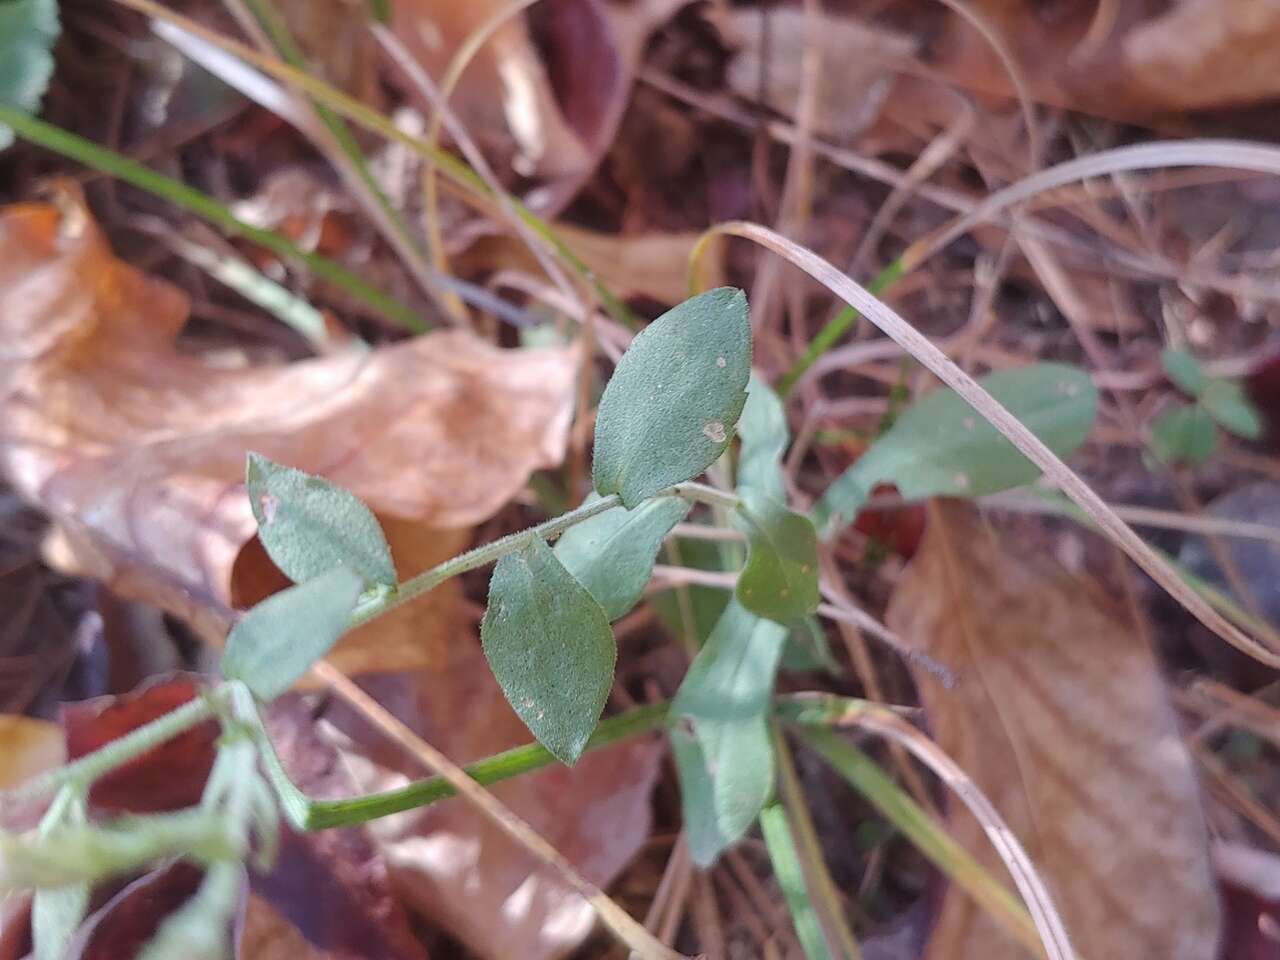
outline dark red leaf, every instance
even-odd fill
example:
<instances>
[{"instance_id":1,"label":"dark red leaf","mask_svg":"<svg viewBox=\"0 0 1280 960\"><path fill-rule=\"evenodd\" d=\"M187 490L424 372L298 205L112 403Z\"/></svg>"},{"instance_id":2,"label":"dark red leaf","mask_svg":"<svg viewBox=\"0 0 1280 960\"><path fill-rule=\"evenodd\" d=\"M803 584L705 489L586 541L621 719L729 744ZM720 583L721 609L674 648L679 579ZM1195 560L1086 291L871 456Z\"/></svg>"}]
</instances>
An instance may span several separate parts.
<instances>
[{"instance_id":1,"label":"dark red leaf","mask_svg":"<svg viewBox=\"0 0 1280 960\"><path fill-rule=\"evenodd\" d=\"M98 780L90 793L90 805L101 810L147 813L173 810L197 804L214 759L214 744L219 734L217 723L210 720L160 746ZM83 756L190 701L199 688L193 678L179 676L160 680L122 696L102 698L63 706L60 719L66 732L68 756L73 759Z\"/></svg>"}]
</instances>

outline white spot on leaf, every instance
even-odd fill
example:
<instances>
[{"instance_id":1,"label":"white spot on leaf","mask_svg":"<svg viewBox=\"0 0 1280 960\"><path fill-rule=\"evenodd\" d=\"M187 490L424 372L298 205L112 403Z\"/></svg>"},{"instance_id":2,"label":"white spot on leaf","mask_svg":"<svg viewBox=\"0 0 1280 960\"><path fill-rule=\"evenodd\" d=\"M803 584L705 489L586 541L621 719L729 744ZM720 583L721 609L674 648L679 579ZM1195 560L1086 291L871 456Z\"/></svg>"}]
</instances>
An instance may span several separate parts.
<instances>
[{"instance_id":1,"label":"white spot on leaf","mask_svg":"<svg viewBox=\"0 0 1280 960\"><path fill-rule=\"evenodd\" d=\"M278 498L271 494L267 493L260 496L260 503L263 519L262 523L265 526L272 524L275 518L280 502Z\"/></svg>"},{"instance_id":2,"label":"white spot on leaf","mask_svg":"<svg viewBox=\"0 0 1280 960\"><path fill-rule=\"evenodd\" d=\"M705 423L702 429L703 434L710 440L716 443L720 443L725 441L727 437L727 432L723 422L713 420Z\"/></svg>"}]
</instances>

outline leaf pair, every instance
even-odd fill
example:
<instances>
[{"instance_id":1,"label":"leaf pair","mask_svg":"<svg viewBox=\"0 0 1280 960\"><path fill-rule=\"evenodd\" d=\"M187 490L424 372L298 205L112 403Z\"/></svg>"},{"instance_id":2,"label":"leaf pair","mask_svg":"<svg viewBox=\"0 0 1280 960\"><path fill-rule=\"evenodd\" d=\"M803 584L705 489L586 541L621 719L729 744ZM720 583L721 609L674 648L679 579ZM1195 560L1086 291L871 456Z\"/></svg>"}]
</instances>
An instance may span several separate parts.
<instances>
[{"instance_id":1,"label":"leaf pair","mask_svg":"<svg viewBox=\"0 0 1280 960\"><path fill-rule=\"evenodd\" d=\"M1186 352L1168 349L1162 353L1162 364L1170 380L1196 400L1191 404L1179 403L1164 411L1152 424L1150 441L1152 452L1165 463L1185 462L1196 464L1205 462L1217 448L1219 428L1245 439L1255 440L1262 434L1263 423L1238 382L1208 376L1194 358Z\"/></svg>"},{"instance_id":2,"label":"leaf pair","mask_svg":"<svg viewBox=\"0 0 1280 960\"><path fill-rule=\"evenodd\" d=\"M702 473L726 449L743 406L750 361L750 330L742 291L724 288L690 299L657 319L635 338L605 389L597 414L593 474L596 492L587 502L616 493L623 503L567 530L554 550L538 537L499 560L490 583L489 606L480 630L485 654L508 701L541 743L566 764L579 757L601 715L613 678L617 647L608 624L633 608L649 579L662 539L688 513L689 505L678 497L657 495Z\"/></svg>"},{"instance_id":3,"label":"leaf pair","mask_svg":"<svg viewBox=\"0 0 1280 960\"><path fill-rule=\"evenodd\" d=\"M368 589L391 590L396 584L395 568L385 536L374 514L353 494L329 482L251 453L246 464L246 485L261 542L274 563L298 585L271 596L248 611L231 630L221 662L225 677L242 681L263 701L271 701L288 690L314 663L328 653L347 628L358 599Z\"/></svg>"}]
</instances>

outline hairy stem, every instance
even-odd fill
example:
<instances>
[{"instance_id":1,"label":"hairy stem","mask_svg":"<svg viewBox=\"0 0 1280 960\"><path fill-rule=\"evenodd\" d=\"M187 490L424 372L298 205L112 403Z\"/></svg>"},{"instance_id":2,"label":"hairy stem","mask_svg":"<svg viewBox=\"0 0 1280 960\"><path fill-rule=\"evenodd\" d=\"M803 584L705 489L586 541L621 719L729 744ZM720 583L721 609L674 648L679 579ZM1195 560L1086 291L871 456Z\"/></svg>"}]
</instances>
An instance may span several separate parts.
<instances>
[{"instance_id":1,"label":"hairy stem","mask_svg":"<svg viewBox=\"0 0 1280 960\"><path fill-rule=\"evenodd\" d=\"M237 713L255 728L266 773L290 822L298 829L313 830L355 825L431 804L456 794L455 788L440 776L428 777L394 790L337 800L312 800L292 782L271 742L251 694L243 685L236 684ZM482 786L492 784L543 768L556 760L541 744L532 743L504 751L466 766L465 772ZM669 706L667 701L640 707L601 721L588 742L585 750L590 751L659 729L665 724Z\"/></svg>"},{"instance_id":2,"label":"hairy stem","mask_svg":"<svg viewBox=\"0 0 1280 960\"><path fill-rule=\"evenodd\" d=\"M454 557L400 584L396 589L363 605L353 614L349 629L362 625L433 589L449 579L494 562L503 556L521 549L534 537L552 541L572 527L621 504L620 496L611 494L532 527L508 535ZM738 505L738 496L698 483L681 483L654 496L676 495L690 501L733 507Z\"/></svg>"},{"instance_id":3,"label":"hairy stem","mask_svg":"<svg viewBox=\"0 0 1280 960\"><path fill-rule=\"evenodd\" d=\"M179 734L214 716L223 697L222 688L217 688L162 716L74 762L46 773L0 796L17 800L38 797L65 785L72 785L84 790L105 774L146 753Z\"/></svg>"}]
</instances>

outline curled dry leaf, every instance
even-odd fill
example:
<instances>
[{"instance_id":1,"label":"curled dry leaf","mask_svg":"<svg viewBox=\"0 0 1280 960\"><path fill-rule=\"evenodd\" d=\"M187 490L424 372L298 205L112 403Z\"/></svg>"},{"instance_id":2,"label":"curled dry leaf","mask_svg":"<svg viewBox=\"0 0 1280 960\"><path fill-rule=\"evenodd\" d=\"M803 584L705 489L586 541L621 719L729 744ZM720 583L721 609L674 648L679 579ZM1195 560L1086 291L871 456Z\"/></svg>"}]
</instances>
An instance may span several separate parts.
<instances>
[{"instance_id":1,"label":"curled dry leaf","mask_svg":"<svg viewBox=\"0 0 1280 960\"><path fill-rule=\"evenodd\" d=\"M543 212L560 210L585 181L612 143L629 98L633 76L650 33L691 0L544 0L525 13L511 0L401 0L393 5L393 28L405 46L438 81L459 49L496 17L508 14L464 72L450 103L469 132L482 144L511 146L517 172L552 181L528 199Z\"/></svg>"},{"instance_id":2,"label":"curled dry leaf","mask_svg":"<svg viewBox=\"0 0 1280 960\"><path fill-rule=\"evenodd\" d=\"M702 235L698 233L652 233L614 235L559 223L554 226L558 236L618 296L642 295L661 303L674 305L687 298L689 290L688 272L691 254ZM541 271L528 248L517 239L505 234L490 234L478 238L455 263L461 272L517 269L535 275ZM722 286L726 281L721 245L717 244L710 254L703 257L702 282L708 287Z\"/></svg>"},{"instance_id":3,"label":"curled dry leaf","mask_svg":"<svg viewBox=\"0 0 1280 960\"><path fill-rule=\"evenodd\" d=\"M215 746L220 733L218 724L211 719L187 731L96 780L90 793L90 803L99 810L150 813L175 810L198 804L215 756ZM68 759L78 759L183 705L198 694L195 678L180 676L153 681L124 696L109 696L63 706L60 719L65 734Z\"/></svg>"},{"instance_id":4,"label":"curled dry leaf","mask_svg":"<svg viewBox=\"0 0 1280 960\"><path fill-rule=\"evenodd\" d=\"M0 410L6 428L0 468L13 487L52 516L81 571L106 581L120 594L147 600L189 620L204 637L220 641L235 607L267 594L265 558L241 553L256 531L242 483L246 450L331 479L405 527L393 550L415 541L410 566L434 543L441 559L452 552L457 537L430 536L428 528L464 528L492 514L524 485L530 472L561 461L571 417L579 352L574 348L506 351L459 332L430 335L377 349L258 369L217 369L179 351L173 342L186 316L186 299L175 289L116 260L83 205L71 199L60 209L46 205L19 205L0 213ZM334 652L338 666L357 670L421 665L423 645L392 645L409 662L359 653L360 637L352 634Z\"/></svg>"},{"instance_id":5,"label":"curled dry leaf","mask_svg":"<svg viewBox=\"0 0 1280 960\"><path fill-rule=\"evenodd\" d=\"M734 94L753 101L763 93L766 107L784 114L795 115L802 87L806 52L817 48L821 56L820 81L813 126L818 133L843 139L857 135L874 122L894 85L895 71L915 52L917 43L912 37L843 16L817 12L812 18L798 6L766 9L738 9L729 19L737 52L725 77Z\"/></svg>"},{"instance_id":6,"label":"curled dry leaf","mask_svg":"<svg viewBox=\"0 0 1280 960\"><path fill-rule=\"evenodd\" d=\"M515 11L492 34L464 73L451 103L472 134L488 141L510 137L516 148L514 163L521 174L556 177L579 172L588 160L585 140L562 111L546 67L531 38L522 12ZM507 0L459 3L450 0L408 0L393 4L393 28L401 40L434 77L441 78L458 50L493 18L514 6ZM571 13L594 25L600 25L599 6L594 0L570 0L565 5L575 8ZM609 42L597 29L589 38L592 44Z\"/></svg>"},{"instance_id":7,"label":"curled dry leaf","mask_svg":"<svg viewBox=\"0 0 1280 960\"><path fill-rule=\"evenodd\" d=\"M899 635L947 665L961 680L950 690L925 670L915 675L938 742L985 792L1024 845L1047 884L1080 957L1160 957L1172 960L1213 960L1221 921L1199 788L1176 725L1157 663L1138 625L1097 584L1063 570L1039 552L998 539L966 505L938 502L921 547L893 598L886 620ZM948 890L926 954L935 960L993 960L1026 956L963 892ZM996 876L1007 876L976 820L955 804L947 820L952 833Z\"/></svg>"},{"instance_id":8,"label":"curled dry leaf","mask_svg":"<svg viewBox=\"0 0 1280 960\"><path fill-rule=\"evenodd\" d=\"M1171 4L1125 3L1113 0L1097 4L1063 5L1050 14L1035 3L980 0L966 4L1007 47L1037 101L1119 119L1137 120L1184 111L1253 105L1280 95L1280 4L1273 0L1187 0ZM1008 73L986 40L958 14L948 10L946 23L932 47L928 66L942 76L972 90L1014 95Z\"/></svg>"},{"instance_id":9,"label":"curled dry leaf","mask_svg":"<svg viewBox=\"0 0 1280 960\"><path fill-rule=\"evenodd\" d=\"M481 958L543 960L569 954L594 926L594 911L582 898L465 801L457 798L374 822L370 827L405 902L450 930ZM605 888L631 859L649 836L649 796L658 771L661 746L653 737L586 753L572 769L559 764L494 786L491 791L555 847L591 882ZM370 679L372 693L428 741L462 763L530 741L528 731L508 706L474 642L452 645L447 670ZM336 705L332 713L341 756L361 792L394 789L426 773L384 744L366 739L367 728ZM291 769L319 751L288 752L284 759Z\"/></svg>"}]
</instances>

